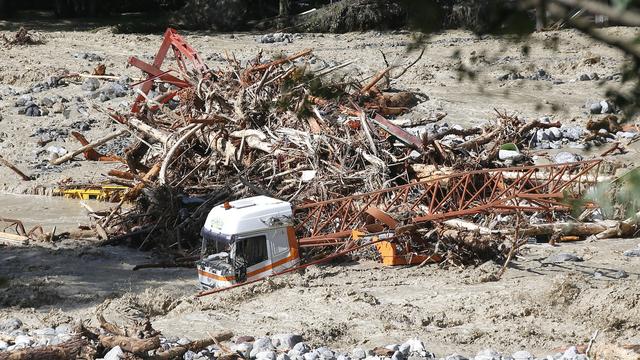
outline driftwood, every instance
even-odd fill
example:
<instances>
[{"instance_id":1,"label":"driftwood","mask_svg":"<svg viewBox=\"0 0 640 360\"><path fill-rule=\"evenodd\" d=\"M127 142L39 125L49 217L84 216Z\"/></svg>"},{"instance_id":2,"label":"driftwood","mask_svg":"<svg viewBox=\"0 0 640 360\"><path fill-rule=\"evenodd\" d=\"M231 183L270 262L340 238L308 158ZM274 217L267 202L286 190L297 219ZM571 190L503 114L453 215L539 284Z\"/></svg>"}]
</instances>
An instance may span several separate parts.
<instances>
[{"instance_id":1,"label":"driftwood","mask_svg":"<svg viewBox=\"0 0 640 360\"><path fill-rule=\"evenodd\" d=\"M141 182L137 184L126 193L122 200L129 199L131 200L137 198L142 190L146 185L149 182L153 180L157 177L160 172L161 166L160 164L155 164L144 176Z\"/></svg>"},{"instance_id":2,"label":"driftwood","mask_svg":"<svg viewBox=\"0 0 640 360\"><path fill-rule=\"evenodd\" d=\"M157 352L153 356L149 356L148 359L153 360L169 360L182 358L184 354L188 351L198 352L203 349L211 345L213 345L219 342L227 341L233 337L233 333L230 331L224 331L212 335L209 339L198 340L191 343L185 346L179 346L171 348L167 351Z\"/></svg>"},{"instance_id":3,"label":"driftwood","mask_svg":"<svg viewBox=\"0 0 640 360\"><path fill-rule=\"evenodd\" d=\"M595 235L606 231L609 227L604 223L552 223L550 224L533 224L520 230L521 235L529 236L550 235L554 234L565 235L586 236Z\"/></svg>"},{"instance_id":4,"label":"driftwood","mask_svg":"<svg viewBox=\"0 0 640 360\"><path fill-rule=\"evenodd\" d=\"M194 135L198 131L202 129L204 125L201 124L196 125L184 135L174 143L170 149L165 156L161 166L158 179L161 185L166 184L166 179L167 169L175 153L181 144Z\"/></svg>"},{"instance_id":5,"label":"driftwood","mask_svg":"<svg viewBox=\"0 0 640 360\"><path fill-rule=\"evenodd\" d=\"M82 339L73 339L58 345L32 348L28 348L10 352L0 352L0 360L63 360L76 359L85 345L86 345L86 341Z\"/></svg>"},{"instance_id":6,"label":"driftwood","mask_svg":"<svg viewBox=\"0 0 640 360\"><path fill-rule=\"evenodd\" d=\"M106 143L111 140L128 133L128 130L121 130L114 133L99 139L60 157L55 159L50 162L54 165L58 165L70 160L74 157L89 150Z\"/></svg>"},{"instance_id":7,"label":"driftwood","mask_svg":"<svg viewBox=\"0 0 640 360\"><path fill-rule=\"evenodd\" d=\"M100 343L107 348L112 348L118 346L120 346L122 350L128 352L138 355L146 355L148 351L156 349L160 347L160 338L159 336L143 339L115 335L113 336L100 336L99 339Z\"/></svg>"},{"instance_id":8,"label":"driftwood","mask_svg":"<svg viewBox=\"0 0 640 360\"><path fill-rule=\"evenodd\" d=\"M20 176L22 180L27 181L29 181L33 179L25 174L14 165L5 159L1 156L0 157L0 164L1 164L7 167Z\"/></svg>"},{"instance_id":9,"label":"driftwood","mask_svg":"<svg viewBox=\"0 0 640 360\"><path fill-rule=\"evenodd\" d=\"M4 243L10 245L24 245L28 243L29 239L27 236L25 236L4 232L0 232L0 243Z\"/></svg>"}]
</instances>

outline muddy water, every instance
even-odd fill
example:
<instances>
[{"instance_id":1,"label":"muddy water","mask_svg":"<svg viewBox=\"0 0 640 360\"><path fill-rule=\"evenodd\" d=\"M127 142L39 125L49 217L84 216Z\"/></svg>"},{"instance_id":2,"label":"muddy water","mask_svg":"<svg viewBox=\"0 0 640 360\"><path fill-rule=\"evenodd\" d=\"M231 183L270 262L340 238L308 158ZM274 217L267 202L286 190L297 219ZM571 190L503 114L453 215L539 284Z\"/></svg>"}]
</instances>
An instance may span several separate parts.
<instances>
[{"instance_id":1,"label":"muddy water","mask_svg":"<svg viewBox=\"0 0 640 360\"><path fill-rule=\"evenodd\" d=\"M27 195L0 194L0 218L16 219L22 221L27 230L37 225L41 225L45 231L50 231L55 225L57 228L57 232L77 229L78 225L85 224L89 224L89 219L87 210L80 204L81 200L47 196ZM92 200L82 200L86 204L96 211L106 209L115 204L100 202Z\"/></svg>"}]
</instances>

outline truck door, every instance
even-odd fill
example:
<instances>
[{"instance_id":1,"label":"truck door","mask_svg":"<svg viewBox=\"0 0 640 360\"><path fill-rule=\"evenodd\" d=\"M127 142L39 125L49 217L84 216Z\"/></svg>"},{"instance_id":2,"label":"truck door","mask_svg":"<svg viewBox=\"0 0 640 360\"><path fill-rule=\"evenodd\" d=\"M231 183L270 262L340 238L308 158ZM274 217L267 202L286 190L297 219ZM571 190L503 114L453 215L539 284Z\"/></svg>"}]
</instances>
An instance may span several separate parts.
<instances>
[{"instance_id":1,"label":"truck door","mask_svg":"<svg viewBox=\"0 0 640 360\"><path fill-rule=\"evenodd\" d=\"M266 235L258 235L239 239L235 243L235 255L233 259L233 264L237 282L242 282L247 280L247 269L253 266L268 260L268 252L267 239Z\"/></svg>"},{"instance_id":2,"label":"truck door","mask_svg":"<svg viewBox=\"0 0 640 360\"><path fill-rule=\"evenodd\" d=\"M273 263L286 258L290 255L290 248L288 239L287 234L287 227L282 227L280 228L276 228L268 231L268 240L270 255L270 262Z\"/></svg>"}]
</instances>

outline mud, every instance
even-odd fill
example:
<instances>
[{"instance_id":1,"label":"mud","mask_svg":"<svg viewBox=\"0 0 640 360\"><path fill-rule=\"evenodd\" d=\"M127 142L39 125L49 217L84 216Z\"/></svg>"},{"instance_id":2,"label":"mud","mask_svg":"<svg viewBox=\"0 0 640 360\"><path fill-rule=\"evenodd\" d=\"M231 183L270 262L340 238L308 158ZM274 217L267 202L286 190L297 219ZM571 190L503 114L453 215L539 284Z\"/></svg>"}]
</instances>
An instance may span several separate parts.
<instances>
[{"instance_id":1,"label":"mud","mask_svg":"<svg viewBox=\"0 0 640 360\"><path fill-rule=\"evenodd\" d=\"M487 263L477 268L400 267L388 268L373 262L357 262L310 268L301 274L290 274L201 299L194 298L197 283L194 269L149 269L132 272L133 265L161 260L152 254L121 247L96 248L91 240L68 240L54 246L0 247L0 320L17 316L30 327L53 326L80 318L95 320L96 311L119 323L146 316L167 336L205 338L209 331L231 329L238 335L256 336L289 332L299 333L312 343L347 350L357 346L372 348L417 337L426 341L429 350L441 354L454 352L472 354L488 347L510 352L524 348L542 356L555 348L587 341L595 330L601 330L601 340L638 344L640 260L621 255L623 251L636 247L640 239L615 240L569 243L558 246L530 245L516 258L500 281L491 281L502 264ZM426 93L430 99L405 116L422 118L437 110L449 113L442 122L467 126L483 123L492 118L493 107L517 112L528 119L550 114L564 123L584 124L589 118L586 101L603 99L607 88L622 86L616 81L576 81L582 73L598 73L602 79L618 72L624 58L616 50L596 43L573 31L545 32L533 36L527 56L520 44L503 39L475 36L462 30L439 33L427 40L425 56L392 86ZM75 32L61 24L48 24L42 31L47 42L41 46L8 48L0 53L0 89L21 91L60 69L90 72L98 63L72 56L80 51L102 55L109 73L139 78L141 74L125 66L128 55L150 59L160 42L160 35L117 35L104 28L89 32ZM76 121L96 120L84 135L93 140L117 128L106 117L87 106L88 116L78 110L84 103L73 99L84 94L79 83L38 92L34 97L57 95L69 98L70 117L57 114L34 118L17 115L16 94L2 93L0 101L0 154L37 177L30 183L21 182L5 167L0 168L0 182L8 191L21 192L38 186L55 187L60 180L95 183L118 164L77 161L54 169L38 167L45 159L33 154L40 148L32 134L38 128L67 128ZM225 49L244 62L262 49L267 57L313 47L319 61L333 63L356 60L348 70L368 77L385 67L380 50L390 59L417 56L405 53L413 34L368 32L337 35L298 34L291 43L259 44L254 34L213 34L188 32L186 38L213 67L225 65ZM72 227L88 221L77 201L61 203L56 200L21 201L26 198L2 197L1 217L21 217L31 223ZM572 252L586 260L578 263L545 264L542 260L556 252ZM610 28L604 31L618 37L633 37L638 29ZM48 144L72 149L79 145L64 135ZM615 159L629 165L637 161L637 142L626 155ZM125 109L130 105L131 97L111 100L102 105ZM521 80L497 80L515 70L527 76ZM529 77L544 68L552 80L534 80ZM550 150L533 151L543 159L554 153ZM476 81L469 81L468 69L473 71ZM629 276L616 277L621 269ZM601 151L584 154L588 159ZM557 38L558 52L551 47Z\"/></svg>"}]
</instances>

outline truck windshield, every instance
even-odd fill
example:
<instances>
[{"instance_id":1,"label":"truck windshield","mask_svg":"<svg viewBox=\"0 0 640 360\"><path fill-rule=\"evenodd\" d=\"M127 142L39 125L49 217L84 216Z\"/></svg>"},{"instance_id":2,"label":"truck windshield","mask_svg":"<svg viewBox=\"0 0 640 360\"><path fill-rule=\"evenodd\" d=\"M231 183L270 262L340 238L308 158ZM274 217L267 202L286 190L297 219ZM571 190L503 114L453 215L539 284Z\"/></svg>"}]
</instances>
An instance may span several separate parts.
<instances>
[{"instance_id":1,"label":"truck windshield","mask_svg":"<svg viewBox=\"0 0 640 360\"><path fill-rule=\"evenodd\" d=\"M232 236L208 231L203 228L201 232L202 239L202 256L205 256L225 251L229 251L230 244L234 241Z\"/></svg>"}]
</instances>

